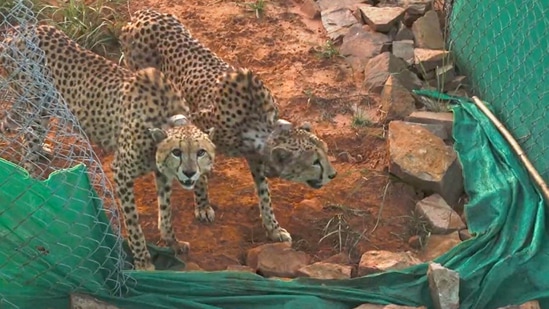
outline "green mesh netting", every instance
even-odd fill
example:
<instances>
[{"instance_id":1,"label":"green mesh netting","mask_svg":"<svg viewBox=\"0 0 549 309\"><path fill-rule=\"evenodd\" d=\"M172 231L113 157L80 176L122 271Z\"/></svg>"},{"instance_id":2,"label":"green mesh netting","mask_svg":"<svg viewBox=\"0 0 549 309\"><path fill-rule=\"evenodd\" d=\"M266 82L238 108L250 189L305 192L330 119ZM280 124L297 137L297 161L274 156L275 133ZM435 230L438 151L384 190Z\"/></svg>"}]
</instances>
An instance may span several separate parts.
<instances>
[{"instance_id":1,"label":"green mesh netting","mask_svg":"<svg viewBox=\"0 0 549 309\"><path fill-rule=\"evenodd\" d=\"M11 259L7 260L0 254L1 275L0 280L0 294L6 299L1 308L12 308L5 303L15 304L20 308L62 308L68 306L71 285L60 283L57 289L52 290L47 283L57 277L65 281L86 282L77 289L123 308L282 308L350 308L366 302L432 306L426 276L427 265L423 264L407 269L348 280L331 281L300 279L288 282L262 278L254 274L230 272L197 272L157 271L153 272L123 271L130 277L122 295L110 295L107 289L98 289L95 285L104 285L104 277L113 277L105 270L92 273L84 261L91 260L111 259L110 250L95 250L92 257L86 250L72 250L70 259L62 249L76 246L101 248L109 246L111 241L104 236L108 225L94 229L82 229L84 236L66 232L67 228L74 228L74 213L58 206L58 199L73 198L82 201L72 206L92 217L107 220L101 213L101 204L92 201L89 193L91 188L85 177L86 169L82 166L56 173L44 182L31 179L20 168L5 161L0 161L0 175L18 175L13 186L0 188L0 202L19 205L10 210L10 214L0 216L1 241L0 252L10 253ZM520 163L498 131L472 103L462 101L455 109L454 136L459 157L463 165L466 190L470 197L466 210L470 230L476 237L462 243L435 261L458 272L461 277L461 292L462 308L496 308L504 305L521 303L533 299L540 299L543 308L549 306L549 262L549 238L547 232L546 204ZM57 219L49 225L48 230L35 238L38 246L48 246L50 254L38 254L32 265L21 265L28 259L25 252L16 253L19 239L10 240L5 232L15 223L25 218L25 227L31 234L43 230L42 222L47 220L50 215ZM65 272L76 267L59 267L52 270L50 266L60 262L82 265L81 271ZM55 192L56 198L48 199L46 207L34 207L33 200L50 195ZM68 179L78 183L81 189L63 190L59 184ZM14 276L21 279L19 284L14 284ZM19 190L32 185L33 190ZM42 293L43 288L48 290L47 294Z\"/></svg>"},{"instance_id":2,"label":"green mesh netting","mask_svg":"<svg viewBox=\"0 0 549 309\"><path fill-rule=\"evenodd\" d=\"M481 99L492 103L494 112L497 116L518 141L544 180L549 183L549 127L549 41L549 1L542 0L522 1L510 0L488 1L454 0L448 22L450 47L456 59L459 68L471 81L474 91Z\"/></svg>"}]
</instances>

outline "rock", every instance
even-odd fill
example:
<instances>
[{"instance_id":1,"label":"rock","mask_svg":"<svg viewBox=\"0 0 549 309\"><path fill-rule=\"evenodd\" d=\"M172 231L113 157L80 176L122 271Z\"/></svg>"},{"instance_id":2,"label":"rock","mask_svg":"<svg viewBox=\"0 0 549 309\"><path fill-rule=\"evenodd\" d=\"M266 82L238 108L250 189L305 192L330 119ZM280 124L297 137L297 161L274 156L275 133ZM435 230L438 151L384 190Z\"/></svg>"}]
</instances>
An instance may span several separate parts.
<instances>
[{"instance_id":1,"label":"rock","mask_svg":"<svg viewBox=\"0 0 549 309\"><path fill-rule=\"evenodd\" d=\"M311 199L306 199L302 200L299 204L299 207L303 207L308 209L306 210L322 211L323 209L323 205L321 201L317 198L316 197Z\"/></svg>"},{"instance_id":2,"label":"rock","mask_svg":"<svg viewBox=\"0 0 549 309\"><path fill-rule=\"evenodd\" d=\"M438 67L433 71L432 71L427 74L421 76L430 80L427 80L427 84L431 87L440 91L448 92L453 91L458 91L461 89L447 89L446 86L447 82L452 80L455 76L455 72L452 65L446 65L448 66Z\"/></svg>"},{"instance_id":3,"label":"rock","mask_svg":"<svg viewBox=\"0 0 549 309\"><path fill-rule=\"evenodd\" d=\"M471 96L467 90L462 88L459 89L446 91L448 92L446 93L451 96L459 97L470 98Z\"/></svg>"},{"instance_id":4,"label":"rock","mask_svg":"<svg viewBox=\"0 0 549 309\"><path fill-rule=\"evenodd\" d=\"M320 9L322 11L330 9L343 8L347 8L353 10L362 4L372 4L372 0L340 0L336 1L330 0L318 0L317 2Z\"/></svg>"},{"instance_id":5,"label":"rock","mask_svg":"<svg viewBox=\"0 0 549 309\"><path fill-rule=\"evenodd\" d=\"M398 7L383 7L362 6L360 9L364 21L368 25L375 31L384 33L388 33L392 28L396 26L404 14L405 9Z\"/></svg>"},{"instance_id":6,"label":"rock","mask_svg":"<svg viewBox=\"0 0 549 309\"><path fill-rule=\"evenodd\" d=\"M422 262L409 251L403 252L393 252L381 250L377 251L366 251L361 257L358 268L358 276L364 276L370 274L391 270L403 269L420 263Z\"/></svg>"},{"instance_id":7,"label":"rock","mask_svg":"<svg viewBox=\"0 0 549 309\"><path fill-rule=\"evenodd\" d=\"M395 175L405 182L410 184L420 190L430 193L438 193L450 204L456 204L463 191L463 181L462 170L454 150L451 146L447 146L442 139L432 133L428 130L418 125L410 125L400 121L393 121L389 124L388 137L388 149L390 158L389 165L389 172Z\"/></svg>"},{"instance_id":8,"label":"rock","mask_svg":"<svg viewBox=\"0 0 549 309\"><path fill-rule=\"evenodd\" d=\"M300 10L304 13L307 18L312 19L316 19L320 18L320 13L321 11L318 3L313 0L304 0L304 1L300 7Z\"/></svg>"},{"instance_id":9,"label":"rock","mask_svg":"<svg viewBox=\"0 0 549 309\"><path fill-rule=\"evenodd\" d=\"M431 297L435 309L459 309L459 274L452 270L446 268L437 263L430 263L427 272Z\"/></svg>"},{"instance_id":10,"label":"rock","mask_svg":"<svg viewBox=\"0 0 549 309\"><path fill-rule=\"evenodd\" d=\"M305 199L300 202L294 206L291 213L292 223L297 226L301 226L304 228L310 224L310 222L315 222L319 214L321 214L324 210L324 206L323 202L319 199L315 197L311 199Z\"/></svg>"},{"instance_id":11,"label":"rock","mask_svg":"<svg viewBox=\"0 0 549 309\"><path fill-rule=\"evenodd\" d=\"M370 4L363 3L361 4L354 5L355 9L353 12L353 14L358 21L363 24L366 24L366 22L363 17L362 13L361 8L365 8L373 6Z\"/></svg>"},{"instance_id":12,"label":"rock","mask_svg":"<svg viewBox=\"0 0 549 309\"><path fill-rule=\"evenodd\" d=\"M70 303L69 308L74 309L119 309L115 306L85 294L76 293L72 293L70 296Z\"/></svg>"},{"instance_id":13,"label":"rock","mask_svg":"<svg viewBox=\"0 0 549 309\"><path fill-rule=\"evenodd\" d=\"M456 72L454 69L454 65L452 64L446 64L448 65L438 66L435 69L435 75L437 82L441 84L440 87L442 87L449 81L453 80L456 76Z\"/></svg>"},{"instance_id":14,"label":"rock","mask_svg":"<svg viewBox=\"0 0 549 309\"><path fill-rule=\"evenodd\" d=\"M329 38L334 41L337 40L348 32L350 27L354 25L359 23L350 10L346 8L335 8L321 11L321 17L322 23L327 32Z\"/></svg>"},{"instance_id":15,"label":"rock","mask_svg":"<svg viewBox=\"0 0 549 309\"><path fill-rule=\"evenodd\" d=\"M322 262L326 263L343 264L341 265L351 264L352 262L349 256L349 254L342 252L339 253L334 255L322 261Z\"/></svg>"},{"instance_id":16,"label":"rock","mask_svg":"<svg viewBox=\"0 0 549 309\"><path fill-rule=\"evenodd\" d=\"M433 0L397 0L397 4L401 7L405 9L407 13L411 13L410 14L423 16L426 12L432 9Z\"/></svg>"},{"instance_id":17,"label":"rock","mask_svg":"<svg viewBox=\"0 0 549 309\"><path fill-rule=\"evenodd\" d=\"M422 246L422 241L420 236L418 235L412 235L408 240L408 242L409 246L415 249L420 249Z\"/></svg>"},{"instance_id":18,"label":"rock","mask_svg":"<svg viewBox=\"0 0 549 309\"><path fill-rule=\"evenodd\" d=\"M225 268L230 265L240 264L241 262L237 255L233 256L232 256L225 254L212 254L209 258L210 263L215 265L221 269Z\"/></svg>"},{"instance_id":19,"label":"rock","mask_svg":"<svg viewBox=\"0 0 549 309\"><path fill-rule=\"evenodd\" d=\"M443 140L447 140L450 138L446 129L444 125L440 124L427 124L404 121L406 124L411 125L418 125L425 128L435 135L442 139Z\"/></svg>"},{"instance_id":20,"label":"rock","mask_svg":"<svg viewBox=\"0 0 549 309\"><path fill-rule=\"evenodd\" d=\"M421 70L418 74L423 80L427 81L427 85L428 85L435 88L436 90L437 84L435 79L436 77L436 72L437 71L433 70L426 72L420 69Z\"/></svg>"},{"instance_id":21,"label":"rock","mask_svg":"<svg viewBox=\"0 0 549 309\"><path fill-rule=\"evenodd\" d=\"M530 301L520 305L511 305L503 307L497 308L500 309L541 309L541 308L538 301L537 300L533 300L531 301Z\"/></svg>"},{"instance_id":22,"label":"rock","mask_svg":"<svg viewBox=\"0 0 549 309\"><path fill-rule=\"evenodd\" d=\"M472 236L469 231L468 229L463 229L459 231L459 236L461 241L464 241L469 239L473 237Z\"/></svg>"},{"instance_id":23,"label":"rock","mask_svg":"<svg viewBox=\"0 0 549 309\"><path fill-rule=\"evenodd\" d=\"M185 268L184 271L203 271L203 270L197 263L193 262L188 262L185 264Z\"/></svg>"},{"instance_id":24,"label":"rock","mask_svg":"<svg viewBox=\"0 0 549 309\"><path fill-rule=\"evenodd\" d=\"M311 257L306 253L292 249L290 244L286 243L270 243L249 250L247 256L247 265L265 277L280 277L293 278L297 276L297 271L301 268L309 264Z\"/></svg>"},{"instance_id":25,"label":"rock","mask_svg":"<svg viewBox=\"0 0 549 309\"><path fill-rule=\"evenodd\" d=\"M338 154L337 157L341 162L344 162L354 164L357 162L356 158L350 154L351 153L345 151Z\"/></svg>"},{"instance_id":26,"label":"rock","mask_svg":"<svg viewBox=\"0 0 549 309\"><path fill-rule=\"evenodd\" d=\"M412 41L414 40L414 36L412 30L403 23L401 22L399 25L398 29L394 38L394 41L413 40Z\"/></svg>"},{"instance_id":27,"label":"rock","mask_svg":"<svg viewBox=\"0 0 549 309\"><path fill-rule=\"evenodd\" d=\"M468 84L468 80L466 76L457 76L452 79L453 80L446 81L444 88L445 91L451 91L456 90L462 88L466 88L467 90Z\"/></svg>"},{"instance_id":28,"label":"rock","mask_svg":"<svg viewBox=\"0 0 549 309\"><path fill-rule=\"evenodd\" d=\"M460 243L459 232L455 232L445 235L431 235L426 239L426 243L422 251L418 256L424 261L430 261L444 254L451 249Z\"/></svg>"},{"instance_id":29,"label":"rock","mask_svg":"<svg viewBox=\"0 0 549 309\"><path fill-rule=\"evenodd\" d=\"M467 221L467 217L465 211L463 211L460 217L463 222L467 225L468 223Z\"/></svg>"},{"instance_id":30,"label":"rock","mask_svg":"<svg viewBox=\"0 0 549 309\"><path fill-rule=\"evenodd\" d=\"M392 304L390 305L386 305L368 304L363 304L359 306L352 309L428 309L425 307L419 307L401 306Z\"/></svg>"},{"instance_id":31,"label":"rock","mask_svg":"<svg viewBox=\"0 0 549 309\"><path fill-rule=\"evenodd\" d=\"M246 258L246 265L250 267L255 270L257 270L259 265L259 255L265 252L269 253L270 252L278 252L286 250L291 249L291 244L285 242L283 243L271 243L252 248L248 250Z\"/></svg>"},{"instance_id":32,"label":"rock","mask_svg":"<svg viewBox=\"0 0 549 309\"><path fill-rule=\"evenodd\" d=\"M417 47L421 48L439 50L444 49L444 45L445 45L437 13L433 10L429 10L424 16L417 19L412 25L412 29Z\"/></svg>"},{"instance_id":33,"label":"rock","mask_svg":"<svg viewBox=\"0 0 549 309\"><path fill-rule=\"evenodd\" d=\"M416 20L424 15L428 11L433 8L433 0L398 0L398 5L406 9L404 17L404 22L407 26L411 26Z\"/></svg>"},{"instance_id":34,"label":"rock","mask_svg":"<svg viewBox=\"0 0 549 309\"><path fill-rule=\"evenodd\" d=\"M392 53L397 57L403 59L406 63L410 65L414 63L414 41L412 40L403 40L401 41L393 41L393 46Z\"/></svg>"},{"instance_id":35,"label":"rock","mask_svg":"<svg viewBox=\"0 0 549 309\"><path fill-rule=\"evenodd\" d=\"M254 269L251 268L251 267L244 265L230 265L226 267L226 271L246 272L248 272L255 273Z\"/></svg>"},{"instance_id":36,"label":"rock","mask_svg":"<svg viewBox=\"0 0 549 309\"><path fill-rule=\"evenodd\" d=\"M359 25L353 25L348 31L344 37L339 52L353 68L357 72L363 72L366 63L373 57L388 50L390 41L389 37L381 33L373 32L367 30L367 26Z\"/></svg>"},{"instance_id":37,"label":"rock","mask_svg":"<svg viewBox=\"0 0 549 309\"><path fill-rule=\"evenodd\" d=\"M389 121L397 119L403 119L415 111L415 99L408 90L400 82L394 75L390 75L385 84L381 94L381 101L383 116L384 121Z\"/></svg>"},{"instance_id":38,"label":"rock","mask_svg":"<svg viewBox=\"0 0 549 309\"><path fill-rule=\"evenodd\" d=\"M313 264L300 268L297 272L299 276L321 279L350 279L352 271L352 266L342 265L322 262L318 262Z\"/></svg>"},{"instance_id":39,"label":"rock","mask_svg":"<svg viewBox=\"0 0 549 309\"><path fill-rule=\"evenodd\" d=\"M352 309L382 309L386 306L385 305L369 304L362 304L359 306Z\"/></svg>"},{"instance_id":40,"label":"rock","mask_svg":"<svg viewBox=\"0 0 549 309\"><path fill-rule=\"evenodd\" d=\"M520 308L523 309L541 309L541 308L538 301L537 300L533 300L528 302L527 302L521 305Z\"/></svg>"},{"instance_id":41,"label":"rock","mask_svg":"<svg viewBox=\"0 0 549 309\"><path fill-rule=\"evenodd\" d=\"M438 112L420 111L416 111L409 115L406 119L407 121L416 123L421 124L433 124L442 125L445 129L449 137L452 137L453 121L453 112Z\"/></svg>"},{"instance_id":42,"label":"rock","mask_svg":"<svg viewBox=\"0 0 549 309\"><path fill-rule=\"evenodd\" d=\"M405 88L409 90L418 89L422 87L422 82L414 73L408 70L406 62L389 52L384 52L370 59L366 64L364 68L364 86L368 92L379 94L381 93L388 79L391 75L397 78Z\"/></svg>"},{"instance_id":43,"label":"rock","mask_svg":"<svg viewBox=\"0 0 549 309\"><path fill-rule=\"evenodd\" d=\"M437 68L448 64L452 62L450 56L450 52L443 50L433 50L421 48L414 48L414 63L416 70L422 74L426 79L429 79L435 77L436 72L432 72ZM428 75L431 71L433 75Z\"/></svg>"},{"instance_id":44,"label":"rock","mask_svg":"<svg viewBox=\"0 0 549 309\"><path fill-rule=\"evenodd\" d=\"M429 224L430 231L435 234L447 234L447 233L460 230L466 227L461 219L459 214L453 210L439 194L433 194L423 199L416 204L416 212L426 219Z\"/></svg>"}]
</instances>

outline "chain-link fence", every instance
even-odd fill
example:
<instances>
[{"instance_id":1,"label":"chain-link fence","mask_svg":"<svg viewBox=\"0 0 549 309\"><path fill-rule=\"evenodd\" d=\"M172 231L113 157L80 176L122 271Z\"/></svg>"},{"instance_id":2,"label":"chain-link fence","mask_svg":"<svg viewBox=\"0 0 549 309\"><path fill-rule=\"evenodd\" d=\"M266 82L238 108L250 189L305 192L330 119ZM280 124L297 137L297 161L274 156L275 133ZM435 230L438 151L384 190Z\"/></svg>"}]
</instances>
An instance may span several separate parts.
<instances>
[{"instance_id":1,"label":"chain-link fence","mask_svg":"<svg viewBox=\"0 0 549 309\"><path fill-rule=\"evenodd\" d=\"M28 297L46 297L49 292L86 290L104 294L120 294L125 281L125 276L122 271L125 257L122 247L121 227L118 212L110 183L103 172L101 164L83 132L50 81L42 63L43 52L37 47L32 29L37 23L30 2L13 0L8 7L0 8L0 51L10 57L9 61L16 64L18 73L25 77L26 82L15 78L0 67L0 104L2 120L0 137L0 308L18 308L9 297L27 286ZM40 129L34 126L43 119L49 120L42 155L37 159L24 141L40 135ZM28 48L20 51L13 41L24 40ZM36 180L26 179L24 172L15 165L25 167ZM91 279L99 277L102 285L90 286ZM40 291L40 295L33 295L31 286ZM11 41L1 41L8 35L16 39ZM79 169L81 162L86 168ZM88 209L94 205L98 209Z\"/></svg>"},{"instance_id":2,"label":"chain-link fence","mask_svg":"<svg viewBox=\"0 0 549 309\"><path fill-rule=\"evenodd\" d=\"M450 47L456 59L458 67L469 79L473 91L482 100L488 103L496 115L514 136L545 181L549 183L549 6L549 1L516 1L512 0L488 1L452 0L447 2L446 8L450 9L447 22Z\"/></svg>"}]
</instances>

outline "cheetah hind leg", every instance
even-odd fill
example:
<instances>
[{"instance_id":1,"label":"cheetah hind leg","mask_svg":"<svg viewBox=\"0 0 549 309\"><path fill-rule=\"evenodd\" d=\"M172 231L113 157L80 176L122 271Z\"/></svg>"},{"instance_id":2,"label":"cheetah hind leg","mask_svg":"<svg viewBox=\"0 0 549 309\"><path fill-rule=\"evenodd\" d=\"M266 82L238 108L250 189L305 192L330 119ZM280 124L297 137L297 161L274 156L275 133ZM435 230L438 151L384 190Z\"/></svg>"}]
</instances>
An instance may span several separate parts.
<instances>
[{"instance_id":1,"label":"cheetah hind leg","mask_svg":"<svg viewBox=\"0 0 549 309\"><path fill-rule=\"evenodd\" d=\"M40 120L34 120L30 127L26 131L24 134L24 139L28 148L27 153L24 159L23 167L32 174L37 173L40 169L38 163L41 161L51 161L53 158L53 150L45 143L48 127L49 120L43 115Z\"/></svg>"},{"instance_id":2,"label":"cheetah hind leg","mask_svg":"<svg viewBox=\"0 0 549 309\"><path fill-rule=\"evenodd\" d=\"M208 180L207 175L202 175L197 182L194 189L195 201L195 218L202 222L206 222L210 223L215 220L215 212L211 205L209 201L208 192Z\"/></svg>"}]
</instances>

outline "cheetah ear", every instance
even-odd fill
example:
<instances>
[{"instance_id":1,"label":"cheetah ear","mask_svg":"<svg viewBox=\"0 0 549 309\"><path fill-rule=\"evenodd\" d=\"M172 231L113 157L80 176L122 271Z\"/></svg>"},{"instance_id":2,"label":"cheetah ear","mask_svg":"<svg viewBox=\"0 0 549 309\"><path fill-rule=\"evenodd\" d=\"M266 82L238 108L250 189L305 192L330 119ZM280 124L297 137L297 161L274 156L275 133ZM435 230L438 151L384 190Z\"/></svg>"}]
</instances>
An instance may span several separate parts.
<instances>
[{"instance_id":1,"label":"cheetah ear","mask_svg":"<svg viewBox=\"0 0 549 309\"><path fill-rule=\"evenodd\" d=\"M284 119L278 119L275 124L275 130L279 131L280 132L285 132L290 131L293 127L292 123Z\"/></svg>"},{"instance_id":2,"label":"cheetah ear","mask_svg":"<svg viewBox=\"0 0 549 309\"><path fill-rule=\"evenodd\" d=\"M212 127L206 130L205 131L205 132L208 136L210 140L213 140L215 129L216 128Z\"/></svg>"},{"instance_id":3,"label":"cheetah ear","mask_svg":"<svg viewBox=\"0 0 549 309\"><path fill-rule=\"evenodd\" d=\"M179 114L178 114L169 118L169 122L171 126L182 126L187 125L189 121L188 120L186 116Z\"/></svg>"},{"instance_id":4,"label":"cheetah ear","mask_svg":"<svg viewBox=\"0 0 549 309\"><path fill-rule=\"evenodd\" d=\"M311 132L312 128L311 124L308 122L303 122L299 127L299 129L309 132Z\"/></svg>"},{"instance_id":5,"label":"cheetah ear","mask_svg":"<svg viewBox=\"0 0 549 309\"><path fill-rule=\"evenodd\" d=\"M288 163L291 159L292 157L292 153L288 150L282 147L276 147L272 150L271 155L271 161L276 165L284 165Z\"/></svg>"},{"instance_id":6,"label":"cheetah ear","mask_svg":"<svg viewBox=\"0 0 549 309\"><path fill-rule=\"evenodd\" d=\"M148 128L149 132L151 135L151 136L156 143L160 143L162 141L167 138L167 134L164 130L157 128Z\"/></svg>"}]
</instances>

